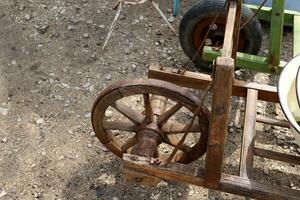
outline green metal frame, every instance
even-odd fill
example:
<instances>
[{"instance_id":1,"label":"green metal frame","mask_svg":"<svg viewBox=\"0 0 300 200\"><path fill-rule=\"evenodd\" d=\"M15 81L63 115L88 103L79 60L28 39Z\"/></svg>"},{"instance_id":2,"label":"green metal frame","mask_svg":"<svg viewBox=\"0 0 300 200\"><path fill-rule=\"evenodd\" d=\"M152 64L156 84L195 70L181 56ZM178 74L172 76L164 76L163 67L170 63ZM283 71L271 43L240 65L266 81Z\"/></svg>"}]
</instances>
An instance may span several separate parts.
<instances>
[{"instance_id":1,"label":"green metal frame","mask_svg":"<svg viewBox=\"0 0 300 200\"><path fill-rule=\"evenodd\" d=\"M280 60L282 39L283 35L283 29L284 25L289 26L293 26L293 56L300 54L300 13L294 11L284 10L285 0L273 0L272 8L263 7L259 13L257 17L261 20L269 21L271 23L270 36L270 40L269 53L268 57L259 56L242 53L238 53L237 58L237 62L236 64L238 68L248 69L260 72L272 73L279 74L286 63ZM202 56L203 59L207 61L212 61L221 55L221 51L216 51L209 47L205 47ZM258 6L246 5L255 12L258 8Z\"/></svg>"}]
</instances>

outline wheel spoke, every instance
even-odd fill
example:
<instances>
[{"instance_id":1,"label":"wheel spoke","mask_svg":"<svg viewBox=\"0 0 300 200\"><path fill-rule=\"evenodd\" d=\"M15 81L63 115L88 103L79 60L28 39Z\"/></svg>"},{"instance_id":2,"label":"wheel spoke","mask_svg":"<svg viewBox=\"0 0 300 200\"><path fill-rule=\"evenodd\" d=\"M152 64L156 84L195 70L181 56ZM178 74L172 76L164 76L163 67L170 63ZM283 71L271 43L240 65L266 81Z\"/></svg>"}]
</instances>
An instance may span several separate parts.
<instances>
[{"instance_id":1,"label":"wheel spoke","mask_svg":"<svg viewBox=\"0 0 300 200\"><path fill-rule=\"evenodd\" d=\"M104 129L115 130L131 132L135 132L137 128L137 126L131 122L125 122L120 120L116 120L114 121L105 121L103 122L104 126Z\"/></svg>"},{"instance_id":2,"label":"wheel spoke","mask_svg":"<svg viewBox=\"0 0 300 200\"><path fill-rule=\"evenodd\" d=\"M164 142L174 147L176 147L180 141L181 140L174 135L168 135L165 139L165 141ZM183 143L179 149L184 152L187 153L190 151L191 151L191 147Z\"/></svg>"},{"instance_id":3,"label":"wheel spoke","mask_svg":"<svg viewBox=\"0 0 300 200\"><path fill-rule=\"evenodd\" d=\"M160 116L159 116L157 124L159 125L157 126L160 126L165 123L179 110L184 106L180 103L178 103L166 112Z\"/></svg>"},{"instance_id":4,"label":"wheel spoke","mask_svg":"<svg viewBox=\"0 0 300 200\"><path fill-rule=\"evenodd\" d=\"M131 121L135 124L137 125L143 122L144 120L144 116L142 114L135 110L125 105L118 102L114 102L116 103L112 104L112 107L118 111L125 116Z\"/></svg>"},{"instance_id":5,"label":"wheel spoke","mask_svg":"<svg viewBox=\"0 0 300 200\"><path fill-rule=\"evenodd\" d=\"M150 95L148 94L143 94L144 103L145 111L146 118L152 122L154 122L154 116L153 111L150 100Z\"/></svg>"},{"instance_id":6,"label":"wheel spoke","mask_svg":"<svg viewBox=\"0 0 300 200\"><path fill-rule=\"evenodd\" d=\"M165 124L162 128L163 132L167 135L182 133L186 132L185 131L186 124L185 126L185 124L177 123L169 123ZM190 130L188 131L192 133L195 132L200 132L199 125L194 123Z\"/></svg>"},{"instance_id":7,"label":"wheel spoke","mask_svg":"<svg viewBox=\"0 0 300 200\"><path fill-rule=\"evenodd\" d=\"M128 148L129 149L136 144L136 139L137 138L133 137L129 139L121 146L122 153L123 152L127 152Z\"/></svg>"}]
</instances>

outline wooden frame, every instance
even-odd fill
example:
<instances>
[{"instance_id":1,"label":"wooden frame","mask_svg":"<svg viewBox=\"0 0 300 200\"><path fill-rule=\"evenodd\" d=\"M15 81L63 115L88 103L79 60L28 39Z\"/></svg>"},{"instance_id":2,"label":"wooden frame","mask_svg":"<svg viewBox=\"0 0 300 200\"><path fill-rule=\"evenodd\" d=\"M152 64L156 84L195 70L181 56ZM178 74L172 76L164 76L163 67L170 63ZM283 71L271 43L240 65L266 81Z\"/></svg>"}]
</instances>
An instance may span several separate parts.
<instances>
[{"instance_id":1,"label":"wooden frame","mask_svg":"<svg viewBox=\"0 0 300 200\"><path fill-rule=\"evenodd\" d=\"M288 122L284 120L273 119L259 115L256 116L256 104L257 100L261 100L270 102L279 103L276 87L264 85L259 85L255 83L248 83L241 81L235 80L232 87L232 95L246 98L246 106L241 158L240 163L239 176L235 176L223 173L216 185L212 184L208 184L205 180L207 176L205 176L205 169L193 168L188 165L176 164L171 164L167 166L160 166L151 164L151 159L132 155L124 155L123 157L125 170L131 172L144 174L139 176L130 179L140 183L147 182L147 179L160 178L191 184L220 191L249 197L259 199L300 199L300 191L295 190L288 188L264 184L251 180L251 174L253 159L254 156L263 157L269 159L300 165L300 157L257 148L254 147L255 123L262 123L286 128L290 127ZM184 75L179 74L170 68L162 68L157 65L151 65L148 76L151 78L163 80L187 87L189 81L191 88L200 89L206 88L212 80L210 76L193 72L188 72Z\"/></svg>"},{"instance_id":2,"label":"wooden frame","mask_svg":"<svg viewBox=\"0 0 300 200\"><path fill-rule=\"evenodd\" d=\"M300 157L288 155L267 150L255 148L254 144L256 128L255 129L256 122L270 124L285 127L290 127L287 121L271 119L261 116L257 116L256 107L258 99L270 102L278 102L277 88L270 86L266 86L234 80L234 75L235 59L237 52L237 44L233 41L238 41L238 31L241 9L241 0L231 0L228 6L228 15L224 45L222 56L216 60L214 79L212 80L208 75L190 72L185 72L185 74L179 74L171 69L160 66L151 66L148 74L149 78L164 80L170 82L186 87L198 89L205 89L213 81L213 94L212 112L210 122L210 126L205 165L205 169L194 168L190 166L181 164L170 164L166 166L162 166L153 162L152 158L148 158L130 154L123 155L124 165L123 171L125 179L145 184L150 183L158 182L157 178L167 179L196 185L221 191L259 199L300 199L300 191L287 188L263 184L250 179L253 166L253 157L258 156L295 164L300 164ZM240 161L239 176L235 176L222 173L222 169L224 149L228 125L230 106L232 96L241 96L247 98L245 117L242 146Z\"/></svg>"}]
</instances>

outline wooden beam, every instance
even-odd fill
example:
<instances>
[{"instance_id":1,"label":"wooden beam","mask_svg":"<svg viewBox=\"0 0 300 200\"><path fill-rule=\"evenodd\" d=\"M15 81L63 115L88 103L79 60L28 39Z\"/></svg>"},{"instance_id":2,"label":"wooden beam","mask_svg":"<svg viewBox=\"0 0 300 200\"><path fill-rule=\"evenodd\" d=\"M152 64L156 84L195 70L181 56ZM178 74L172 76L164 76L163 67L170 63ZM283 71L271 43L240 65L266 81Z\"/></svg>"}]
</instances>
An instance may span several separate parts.
<instances>
[{"instance_id":1,"label":"wooden beam","mask_svg":"<svg viewBox=\"0 0 300 200\"><path fill-rule=\"evenodd\" d=\"M204 171L196 167L192 167L189 165L177 164L170 164L166 166L162 166L153 164L152 159L143 157L124 154L123 158L125 167L134 170L138 172L143 173L164 179L172 180L173 181L191 184L199 186L204 187ZM214 189L224 192L245 196L251 198L266 200L272 199L281 200L285 199L288 200L300 200L300 191L294 190L287 188L276 186L259 183L258 182L236 176L225 174L223 174L218 187Z\"/></svg>"},{"instance_id":2,"label":"wooden beam","mask_svg":"<svg viewBox=\"0 0 300 200\"><path fill-rule=\"evenodd\" d=\"M239 175L244 178L250 178L251 173L253 166L253 156L254 140L256 129L257 102L258 92L257 90L249 89L248 92L246 104L246 109L244 123L244 127L243 138L241 154L240 164Z\"/></svg>"},{"instance_id":3,"label":"wooden beam","mask_svg":"<svg viewBox=\"0 0 300 200\"><path fill-rule=\"evenodd\" d=\"M253 151L255 156L263 157L269 159L285 162L293 164L300 165L300 157L298 156L289 155L272 151L268 150L267 150L256 148L255 147Z\"/></svg>"},{"instance_id":4,"label":"wooden beam","mask_svg":"<svg viewBox=\"0 0 300 200\"><path fill-rule=\"evenodd\" d=\"M235 24L237 17L237 11L239 10L238 5L239 4L235 1L229 1L229 8L227 18L226 29L224 39L224 45L222 55L222 57L232 58L234 43L234 36Z\"/></svg>"},{"instance_id":5,"label":"wooden beam","mask_svg":"<svg viewBox=\"0 0 300 200\"><path fill-rule=\"evenodd\" d=\"M192 72L188 71L183 74L178 74L176 69L168 68L164 66L162 70L159 65L151 65L148 73L148 77L151 78L167 81L181 86L201 90L205 90L212 80L210 76L206 74L196 73L198 72ZM254 83L248 83L244 81L234 80L232 91L233 96L246 97L248 89L253 89L258 90L258 100L261 100L271 102L279 103L279 100L276 87Z\"/></svg>"},{"instance_id":6,"label":"wooden beam","mask_svg":"<svg viewBox=\"0 0 300 200\"><path fill-rule=\"evenodd\" d=\"M154 176L139 172L138 172L134 170L129 168L123 167L123 172L122 170L123 176L124 181L128 182L132 182L137 183L143 186L150 188L156 187L161 181L161 179Z\"/></svg>"},{"instance_id":7,"label":"wooden beam","mask_svg":"<svg viewBox=\"0 0 300 200\"><path fill-rule=\"evenodd\" d=\"M210 126L206 157L205 168L205 185L213 188L217 188L221 178L223 157L224 155L224 149L227 133L231 103L232 88L234 77L234 60L230 58L219 57L216 62L215 77L213 87L213 96L212 109L210 119Z\"/></svg>"},{"instance_id":8,"label":"wooden beam","mask_svg":"<svg viewBox=\"0 0 300 200\"><path fill-rule=\"evenodd\" d=\"M257 122L260 123L268 124L270 125L282 127L286 128L290 128L291 126L289 122L285 120L274 119L260 115L258 115L256 119Z\"/></svg>"}]
</instances>

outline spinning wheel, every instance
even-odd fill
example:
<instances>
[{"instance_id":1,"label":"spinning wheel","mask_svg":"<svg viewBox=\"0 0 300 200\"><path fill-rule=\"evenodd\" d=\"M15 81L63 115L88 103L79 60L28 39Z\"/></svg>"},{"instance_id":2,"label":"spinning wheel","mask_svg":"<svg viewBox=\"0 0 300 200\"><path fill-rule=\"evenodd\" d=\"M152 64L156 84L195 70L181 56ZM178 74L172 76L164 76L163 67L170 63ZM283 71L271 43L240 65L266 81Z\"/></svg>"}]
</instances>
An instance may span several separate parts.
<instances>
[{"instance_id":1,"label":"spinning wheel","mask_svg":"<svg viewBox=\"0 0 300 200\"><path fill-rule=\"evenodd\" d=\"M121 158L124 153L129 153L148 157L165 158L179 142L185 130L185 125L199 104L199 99L191 92L188 89L163 81L151 79L144 80L140 79L120 82L111 86L103 91L98 97L92 109L92 122L96 135L106 148ZM203 106L203 108L197 116L197 121L190 130L189 136L176 155L173 161L181 163L189 163L201 157L206 151L209 126L209 112L207 108Z\"/></svg>"}]
</instances>

